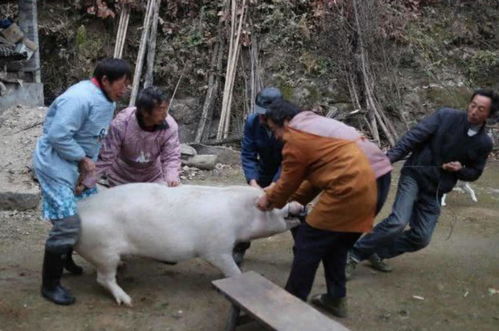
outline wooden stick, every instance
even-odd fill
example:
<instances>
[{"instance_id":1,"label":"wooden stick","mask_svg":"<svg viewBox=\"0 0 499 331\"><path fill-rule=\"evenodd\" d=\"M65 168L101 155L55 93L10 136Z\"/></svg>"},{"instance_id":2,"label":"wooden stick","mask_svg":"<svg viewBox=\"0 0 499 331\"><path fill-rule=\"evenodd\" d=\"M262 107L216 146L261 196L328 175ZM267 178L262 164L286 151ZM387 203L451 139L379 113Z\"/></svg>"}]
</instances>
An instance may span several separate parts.
<instances>
[{"instance_id":1,"label":"wooden stick","mask_svg":"<svg viewBox=\"0 0 499 331\"><path fill-rule=\"evenodd\" d=\"M221 111L219 123L217 133L217 140L221 139L223 135L223 130L225 126L225 122L227 109L226 105L228 102L228 98L230 79L229 80L231 67L233 48L233 41L234 43L233 36L235 27L236 5L236 0L231 0L231 30L229 40L229 52L227 60L227 64L225 77L225 81L223 95Z\"/></svg>"},{"instance_id":2,"label":"wooden stick","mask_svg":"<svg viewBox=\"0 0 499 331\"><path fill-rule=\"evenodd\" d=\"M233 62L233 67L231 73L231 77L229 98L227 106L227 112L223 136L225 138L227 138L230 126L231 104L232 104L233 90L237 67L241 45L240 44L240 39L243 21L245 13L245 4L246 0L243 0L240 19L237 34L235 45L235 52Z\"/></svg>"},{"instance_id":3,"label":"wooden stick","mask_svg":"<svg viewBox=\"0 0 499 331\"><path fill-rule=\"evenodd\" d=\"M123 51L126 38L126 36L128 25L130 13L129 6L124 4L122 10L120 14L120 19L117 34L115 47L113 56L116 58L121 58L122 56Z\"/></svg>"},{"instance_id":4,"label":"wooden stick","mask_svg":"<svg viewBox=\"0 0 499 331\"><path fill-rule=\"evenodd\" d=\"M220 121L219 126L219 132L217 132L217 139L220 139L222 137L226 138L227 137L230 125L230 118L231 106L235 76L238 61L238 57L240 48L240 38L245 11L245 4L246 0L243 0L240 19L239 21L238 28L235 41L233 45L234 49L232 53L232 57L228 65L228 77L226 77L227 94L224 90L224 99L227 101L223 105L224 109L223 110L223 120ZM233 8L234 15L236 14L236 10ZM233 38L231 35L231 39Z\"/></svg>"},{"instance_id":5,"label":"wooden stick","mask_svg":"<svg viewBox=\"0 0 499 331\"><path fill-rule=\"evenodd\" d=\"M208 109L207 119L206 124L206 128L201 139L206 138L207 137L211 127L213 119L213 115L214 107L216 99L216 95L219 91L219 89L221 78L221 74L223 70L223 62L225 46L226 46L224 41L222 37L221 42L221 46L219 50L216 69L215 78L215 83L213 87L213 99Z\"/></svg>"},{"instance_id":6,"label":"wooden stick","mask_svg":"<svg viewBox=\"0 0 499 331\"><path fill-rule=\"evenodd\" d=\"M252 32L251 37L252 41L251 42L251 47L249 52L250 56L251 69L251 73L250 80L251 78L250 103L250 113L253 113L255 108L255 103L256 95L262 88L261 80L259 74L258 48L258 44L256 36ZM252 23L250 19L250 26L252 26Z\"/></svg>"},{"instance_id":7,"label":"wooden stick","mask_svg":"<svg viewBox=\"0 0 499 331\"><path fill-rule=\"evenodd\" d=\"M146 72L144 82L144 88L147 87L152 86L154 81L153 73L154 69L155 52L156 48L157 30L161 0L156 0L153 17L150 36L147 51L146 68Z\"/></svg>"},{"instance_id":8,"label":"wooden stick","mask_svg":"<svg viewBox=\"0 0 499 331\"><path fill-rule=\"evenodd\" d=\"M368 110L368 116L371 123L371 127L373 132L373 139L380 143L380 138L377 126L375 112L375 105L371 101L369 87L366 76L366 57L365 53L361 27L360 26L357 7L357 1L353 0L353 5L355 20L357 35L358 35L360 54L361 66L366 96L366 103Z\"/></svg>"},{"instance_id":9,"label":"wooden stick","mask_svg":"<svg viewBox=\"0 0 499 331\"><path fill-rule=\"evenodd\" d=\"M118 52L121 36L122 32L122 28L124 20L124 9L122 8L120 15L119 25L118 26L114 50L113 57L116 58L118 57Z\"/></svg>"},{"instance_id":10,"label":"wooden stick","mask_svg":"<svg viewBox=\"0 0 499 331\"><path fill-rule=\"evenodd\" d=\"M146 13L145 15L142 35L135 67L132 89L130 99L129 106L134 106L135 102L138 92L142 70L142 66L146 47L147 39L151 22L153 12L154 4L154 0L148 0Z\"/></svg>"},{"instance_id":11,"label":"wooden stick","mask_svg":"<svg viewBox=\"0 0 499 331\"><path fill-rule=\"evenodd\" d=\"M224 144L237 143L241 141L242 137L240 136L236 137L226 138L223 139L210 141L207 141L203 144L210 145L220 145Z\"/></svg>"},{"instance_id":12,"label":"wooden stick","mask_svg":"<svg viewBox=\"0 0 499 331\"><path fill-rule=\"evenodd\" d=\"M211 71L209 75L208 82L208 87L204 102L200 119L198 127L194 141L198 143L201 142L210 111L213 107L215 99L215 94L218 89L219 79L216 75L218 74L217 67L218 62L219 58L223 56L223 47L222 40L219 41L214 48L210 65ZM219 28L219 34L221 31ZM222 49L222 52L219 51Z\"/></svg>"},{"instance_id":13,"label":"wooden stick","mask_svg":"<svg viewBox=\"0 0 499 331\"><path fill-rule=\"evenodd\" d=\"M173 104L174 98L176 94L178 88L183 77L184 73L182 73L181 76L180 76L173 93L170 99L170 100L167 111L168 113L170 109L172 104Z\"/></svg>"},{"instance_id":14,"label":"wooden stick","mask_svg":"<svg viewBox=\"0 0 499 331\"><path fill-rule=\"evenodd\" d=\"M222 65L224 46L224 39L222 36L223 31L222 18L220 18L218 25L218 29L217 43L214 48L210 65L210 72L208 80L208 87L198 127L195 138L195 142L201 142L205 128L209 120L211 120L211 116L215 100L215 94L218 90L219 82L219 75ZM224 0L222 7L225 13L229 0Z\"/></svg>"}]
</instances>

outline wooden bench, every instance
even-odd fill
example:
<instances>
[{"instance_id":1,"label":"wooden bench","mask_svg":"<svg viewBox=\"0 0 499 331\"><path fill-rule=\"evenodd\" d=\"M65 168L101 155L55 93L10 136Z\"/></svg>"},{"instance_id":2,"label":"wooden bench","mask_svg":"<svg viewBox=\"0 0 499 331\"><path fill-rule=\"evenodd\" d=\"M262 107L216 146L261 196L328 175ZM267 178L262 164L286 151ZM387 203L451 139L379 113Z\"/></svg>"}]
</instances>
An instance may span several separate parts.
<instances>
[{"instance_id":1,"label":"wooden bench","mask_svg":"<svg viewBox=\"0 0 499 331\"><path fill-rule=\"evenodd\" d=\"M323 331L343 331L348 329L339 323L326 316L306 303L292 295L262 276L253 271L249 271L240 275L211 282L232 304L225 331L232 331L239 325L244 324L252 320L258 321L271 330L288 331L302 331L306 330ZM248 315L242 317L240 315L241 310Z\"/></svg>"}]
</instances>

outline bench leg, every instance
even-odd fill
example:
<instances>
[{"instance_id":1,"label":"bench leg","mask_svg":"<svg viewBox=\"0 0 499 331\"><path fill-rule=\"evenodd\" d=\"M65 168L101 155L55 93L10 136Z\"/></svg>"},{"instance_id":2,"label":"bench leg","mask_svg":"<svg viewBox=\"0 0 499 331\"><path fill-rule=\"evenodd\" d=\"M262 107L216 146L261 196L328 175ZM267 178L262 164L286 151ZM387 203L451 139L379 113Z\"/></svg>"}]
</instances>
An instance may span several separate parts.
<instances>
[{"instance_id":1,"label":"bench leg","mask_svg":"<svg viewBox=\"0 0 499 331\"><path fill-rule=\"evenodd\" d=\"M240 314L240 310L237 306L233 305L231 305L231 306L228 318L226 325L225 331L234 331L237 325L237 322Z\"/></svg>"}]
</instances>

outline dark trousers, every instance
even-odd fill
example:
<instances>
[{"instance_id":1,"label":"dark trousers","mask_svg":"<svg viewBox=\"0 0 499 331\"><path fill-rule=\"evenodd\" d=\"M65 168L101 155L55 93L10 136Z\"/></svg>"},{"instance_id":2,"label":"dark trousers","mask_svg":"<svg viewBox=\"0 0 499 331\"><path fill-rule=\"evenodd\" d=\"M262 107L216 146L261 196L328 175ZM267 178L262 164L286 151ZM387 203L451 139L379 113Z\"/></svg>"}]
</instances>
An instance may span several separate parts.
<instances>
[{"instance_id":1,"label":"dark trousers","mask_svg":"<svg viewBox=\"0 0 499 331\"><path fill-rule=\"evenodd\" d=\"M330 298L341 298L346 296L346 286L345 270L347 254L348 250L352 248L356 240L360 237L361 233L341 232L327 231L314 228L305 223L297 228L295 237L294 256L292 267L285 289L292 294L305 301L310 293L319 263L322 261L324 268L327 287L327 292Z\"/></svg>"},{"instance_id":2,"label":"dark trousers","mask_svg":"<svg viewBox=\"0 0 499 331\"><path fill-rule=\"evenodd\" d=\"M388 172L388 173L378 178L376 182L377 182L377 198L376 211L376 215L380 212L383 206L386 201L389 191L391 182L391 172Z\"/></svg>"},{"instance_id":3,"label":"dark trousers","mask_svg":"<svg viewBox=\"0 0 499 331\"><path fill-rule=\"evenodd\" d=\"M45 249L50 252L56 254L65 254L73 248L79 239L81 231L81 221L79 215L74 215L64 218L60 219L56 219L50 220L52 222L53 226L49 234L45 244Z\"/></svg>"}]
</instances>

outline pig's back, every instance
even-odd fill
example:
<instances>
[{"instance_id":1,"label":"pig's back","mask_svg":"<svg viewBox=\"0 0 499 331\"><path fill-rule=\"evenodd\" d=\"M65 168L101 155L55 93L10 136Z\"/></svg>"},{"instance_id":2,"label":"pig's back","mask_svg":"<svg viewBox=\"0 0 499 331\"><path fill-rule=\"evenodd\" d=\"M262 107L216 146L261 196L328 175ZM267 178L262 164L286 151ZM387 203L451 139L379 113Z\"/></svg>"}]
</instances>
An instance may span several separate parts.
<instances>
[{"instance_id":1,"label":"pig's back","mask_svg":"<svg viewBox=\"0 0 499 331\"><path fill-rule=\"evenodd\" d=\"M206 239L217 240L232 234L228 233L237 228L239 222L248 222L254 212L256 199L263 191L247 186L216 187L187 185L171 188L161 184L149 183L136 183L118 186L101 192L78 203L79 211L82 221L82 240L89 245L97 245L105 241L112 245L119 246L122 242L130 253L156 251L160 243L162 249L171 251L174 245L176 251L188 252L196 249L193 243L203 243Z\"/></svg>"},{"instance_id":2,"label":"pig's back","mask_svg":"<svg viewBox=\"0 0 499 331\"><path fill-rule=\"evenodd\" d=\"M117 186L103 191L78 203L79 212L81 216L89 214L117 214L123 218L133 215L137 216L145 213L150 216L165 213L169 215L181 212L184 216L186 212L190 214L199 213L206 215L208 210L215 214L217 210L225 212L246 207L254 206L257 198L261 195L262 191L249 186L233 186L223 187L187 185L171 188L162 184L152 183L135 183Z\"/></svg>"}]
</instances>

